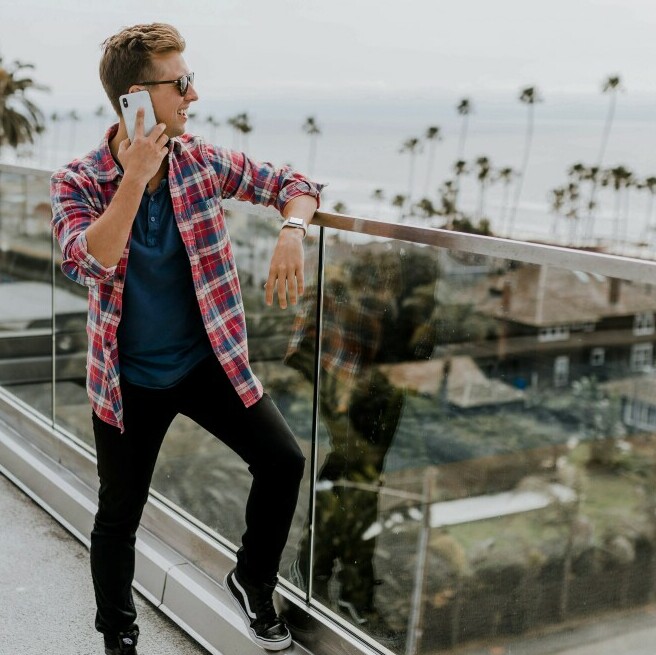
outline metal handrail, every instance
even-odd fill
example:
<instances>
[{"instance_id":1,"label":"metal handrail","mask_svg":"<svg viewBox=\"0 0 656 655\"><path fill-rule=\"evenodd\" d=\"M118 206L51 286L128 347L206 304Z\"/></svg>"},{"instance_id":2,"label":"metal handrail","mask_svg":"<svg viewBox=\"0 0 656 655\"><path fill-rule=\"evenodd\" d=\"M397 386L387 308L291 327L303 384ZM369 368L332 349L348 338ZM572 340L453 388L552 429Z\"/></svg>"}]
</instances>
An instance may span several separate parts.
<instances>
[{"instance_id":1,"label":"metal handrail","mask_svg":"<svg viewBox=\"0 0 656 655\"><path fill-rule=\"evenodd\" d=\"M510 260L582 271L638 282L656 283L656 262L642 259L593 252L497 237L477 235L436 228L400 223L393 223L374 219L323 212L317 212L312 223L323 227L372 236L392 239Z\"/></svg>"}]
</instances>

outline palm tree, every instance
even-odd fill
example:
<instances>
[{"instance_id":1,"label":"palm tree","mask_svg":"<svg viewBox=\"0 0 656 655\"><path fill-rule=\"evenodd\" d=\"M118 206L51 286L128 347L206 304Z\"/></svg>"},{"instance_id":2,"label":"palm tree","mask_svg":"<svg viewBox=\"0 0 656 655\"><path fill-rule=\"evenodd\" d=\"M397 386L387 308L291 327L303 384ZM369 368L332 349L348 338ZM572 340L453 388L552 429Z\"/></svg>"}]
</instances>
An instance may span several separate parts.
<instances>
[{"instance_id":1,"label":"palm tree","mask_svg":"<svg viewBox=\"0 0 656 655\"><path fill-rule=\"evenodd\" d=\"M80 117L75 109L68 111L67 118L70 122L69 141L69 147L71 152L74 153L76 150L76 132L77 124L80 120Z\"/></svg>"},{"instance_id":2,"label":"palm tree","mask_svg":"<svg viewBox=\"0 0 656 655\"><path fill-rule=\"evenodd\" d=\"M429 198L425 197L416 203L416 207L420 215L425 218L429 219L436 215L438 212L435 208L432 202Z\"/></svg>"},{"instance_id":3,"label":"palm tree","mask_svg":"<svg viewBox=\"0 0 656 655\"><path fill-rule=\"evenodd\" d=\"M456 157L457 160L462 160L464 157L465 142L467 137L469 117L473 110L472 104L469 98L462 98L456 108L459 115L462 116L462 120L458 145L458 149Z\"/></svg>"},{"instance_id":4,"label":"palm tree","mask_svg":"<svg viewBox=\"0 0 656 655\"><path fill-rule=\"evenodd\" d=\"M561 216L564 207L565 199L566 189L561 186L550 191L548 197L550 205L550 210L553 214L552 233L554 237L557 235L557 225L559 216Z\"/></svg>"},{"instance_id":5,"label":"palm tree","mask_svg":"<svg viewBox=\"0 0 656 655\"><path fill-rule=\"evenodd\" d=\"M227 119L227 123L234 129L234 136L233 147L235 148L239 147L243 150L247 150L248 143L247 136L253 129L249 116L246 112L242 112Z\"/></svg>"},{"instance_id":6,"label":"palm tree","mask_svg":"<svg viewBox=\"0 0 656 655\"><path fill-rule=\"evenodd\" d=\"M456 155L456 168L460 162L462 165L461 173L455 170L456 174L455 183L455 202L457 202L460 190L460 175L466 172L464 158L465 145L468 132L469 120L469 116L473 111L473 107L469 98L462 98L456 107L456 111L462 118Z\"/></svg>"},{"instance_id":7,"label":"palm tree","mask_svg":"<svg viewBox=\"0 0 656 655\"><path fill-rule=\"evenodd\" d=\"M628 226L630 218L630 207L631 191L637 187L638 181L633 172L627 169L624 174L623 185L624 188L623 219L620 224L621 232L621 241L624 245L628 243Z\"/></svg>"},{"instance_id":8,"label":"palm tree","mask_svg":"<svg viewBox=\"0 0 656 655\"><path fill-rule=\"evenodd\" d=\"M656 193L656 177L650 176L643 180L642 188L648 192L648 201L646 205L646 209L645 222L643 230L643 240L648 244L650 244L654 227L652 224L654 201L654 197Z\"/></svg>"},{"instance_id":9,"label":"palm tree","mask_svg":"<svg viewBox=\"0 0 656 655\"><path fill-rule=\"evenodd\" d=\"M401 194L396 194L393 198L391 202L392 206L399 209L399 221L403 219L403 209L405 205L406 201L406 196Z\"/></svg>"},{"instance_id":10,"label":"palm tree","mask_svg":"<svg viewBox=\"0 0 656 655\"><path fill-rule=\"evenodd\" d=\"M381 203L384 201L384 192L382 188L378 188L373 191L371 196L374 201L375 205L374 212L377 217L379 215Z\"/></svg>"},{"instance_id":11,"label":"palm tree","mask_svg":"<svg viewBox=\"0 0 656 655\"><path fill-rule=\"evenodd\" d=\"M581 217L580 210L580 206L581 186L583 182L589 180L589 170L582 162L577 162L568 168L568 178L569 182L568 191L568 198L570 201L570 211L568 216L571 220L570 227L570 245L575 245L576 235Z\"/></svg>"},{"instance_id":12,"label":"palm tree","mask_svg":"<svg viewBox=\"0 0 656 655\"><path fill-rule=\"evenodd\" d=\"M48 88L38 84L30 77L25 77L25 71L33 69L33 65L18 61L14 61L10 66L5 67L0 57L0 151L4 145L16 149L20 145L26 143L34 143L35 136L41 133L45 128L45 119L41 111L27 96L30 91L35 90L44 91Z\"/></svg>"},{"instance_id":13,"label":"palm tree","mask_svg":"<svg viewBox=\"0 0 656 655\"><path fill-rule=\"evenodd\" d=\"M457 207L459 193L460 191L460 185L461 177L469 172L466 160L459 159L454 163L453 170L455 177L454 190L453 192L454 196L453 200L456 207Z\"/></svg>"},{"instance_id":14,"label":"palm tree","mask_svg":"<svg viewBox=\"0 0 656 655\"><path fill-rule=\"evenodd\" d=\"M481 156L476 159L475 163L477 167L477 177L479 184L479 198L477 214L476 218L479 222L483 218L485 193L490 176L491 170L492 170L489 158L484 156Z\"/></svg>"},{"instance_id":15,"label":"palm tree","mask_svg":"<svg viewBox=\"0 0 656 655\"><path fill-rule=\"evenodd\" d=\"M415 161L417 153L421 151L420 139L412 137L407 140L403 143L399 153L409 153L409 170L408 193L407 199L410 210L412 214L412 199L414 187L414 181Z\"/></svg>"},{"instance_id":16,"label":"palm tree","mask_svg":"<svg viewBox=\"0 0 656 655\"><path fill-rule=\"evenodd\" d=\"M98 120L99 126L99 132L103 132L105 117L107 113L105 105L99 105L94 112L94 114Z\"/></svg>"},{"instance_id":17,"label":"palm tree","mask_svg":"<svg viewBox=\"0 0 656 655\"><path fill-rule=\"evenodd\" d=\"M580 187L578 182L570 181L565 188L565 198L567 202L567 210L565 214L566 218L570 221L570 232L569 241L570 245L574 245L576 239L576 235L578 224L580 217Z\"/></svg>"},{"instance_id":18,"label":"palm tree","mask_svg":"<svg viewBox=\"0 0 656 655\"><path fill-rule=\"evenodd\" d=\"M512 182L516 176L516 173L514 169L510 167L504 167L497 170L497 179L503 183L503 193L500 211L499 222L499 229L502 231L505 223L509 200L510 188Z\"/></svg>"},{"instance_id":19,"label":"palm tree","mask_svg":"<svg viewBox=\"0 0 656 655\"><path fill-rule=\"evenodd\" d=\"M453 226L453 222L454 218L457 214L456 197L457 186L454 180L445 180L439 189L439 194L441 207L438 213L446 217L446 228L450 230Z\"/></svg>"},{"instance_id":20,"label":"palm tree","mask_svg":"<svg viewBox=\"0 0 656 655\"><path fill-rule=\"evenodd\" d=\"M605 171L605 177L608 184L611 185L615 193L615 197L613 221L613 230L612 234L613 242L617 245L620 239L620 228L623 200L623 192L630 182L632 178L632 174L630 170L622 165L609 169Z\"/></svg>"},{"instance_id":21,"label":"palm tree","mask_svg":"<svg viewBox=\"0 0 656 655\"><path fill-rule=\"evenodd\" d=\"M211 127L211 143L216 144L217 142L217 130L220 125L220 122L216 120L213 115L209 114L204 121Z\"/></svg>"},{"instance_id":22,"label":"palm tree","mask_svg":"<svg viewBox=\"0 0 656 655\"><path fill-rule=\"evenodd\" d=\"M440 127L436 126L431 126L427 128L424 136L428 143L428 154L427 171L425 184L424 195L428 195L428 192L432 177L432 171L434 162L436 142L441 141L442 137L440 133Z\"/></svg>"},{"instance_id":23,"label":"palm tree","mask_svg":"<svg viewBox=\"0 0 656 655\"><path fill-rule=\"evenodd\" d=\"M604 82L602 86L602 93L609 94L609 105L602 135L602 139L597 164L601 166L604 158L611 130L615 112L617 96L618 92L624 88L621 85L621 78L618 76L609 76Z\"/></svg>"},{"instance_id":24,"label":"palm tree","mask_svg":"<svg viewBox=\"0 0 656 655\"><path fill-rule=\"evenodd\" d=\"M314 167L316 160L317 140L319 135L321 134L321 130L316 122L315 117L309 115L302 127L303 131L308 134L310 142L309 149L307 175L311 176L314 170Z\"/></svg>"},{"instance_id":25,"label":"palm tree","mask_svg":"<svg viewBox=\"0 0 656 655\"><path fill-rule=\"evenodd\" d=\"M539 94L537 87L526 87L520 91L519 101L527 106L527 119L523 157L518 179L512 208L510 216L510 222L508 235L511 236L513 231L517 211L528 164L532 142L534 126L534 105L542 100Z\"/></svg>"},{"instance_id":26,"label":"palm tree","mask_svg":"<svg viewBox=\"0 0 656 655\"><path fill-rule=\"evenodd\" d=\"M608 76L602 85L602 93L609 95L609 101L607 113L602 134L600 148L596 165L597 170L601 170L603 163L612 127L616 107L617 93L623 89L620 76ZM597 177L595 176L592 181L591 191L588 206L588 217L587 236L592 236L594 228L594 216L593 211L596 206L596 193L598 185Z\"/></svg>"}]
</instances>

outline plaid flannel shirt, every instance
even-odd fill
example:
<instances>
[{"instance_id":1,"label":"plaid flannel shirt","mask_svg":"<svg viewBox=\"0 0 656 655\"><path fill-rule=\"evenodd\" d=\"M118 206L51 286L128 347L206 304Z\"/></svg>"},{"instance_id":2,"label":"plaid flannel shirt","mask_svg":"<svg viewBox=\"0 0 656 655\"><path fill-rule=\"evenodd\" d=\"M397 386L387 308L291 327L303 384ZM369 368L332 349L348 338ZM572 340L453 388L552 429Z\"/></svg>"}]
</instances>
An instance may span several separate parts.
<instances>
[{"instance_id":1,"label":"plaid flannel shirt","mask_svg":"<svg viewBox=\"0 0 656 655\"><path fill-rule=\"evenodd\" d=\"M189 258L194 285L204 324L214 352L245 406L250 406L262 398L262 386L249 366L244 311L236 267L226 226L221 199L232 198L264 205L274 205L280 212L288 201L300 195L310 195L318 199L321 187L286 167L276 169L271 164L255 162L241 153L208 144L198 137L183 135L170 142L168 179L175 219ZM52 227L63 253L62 270L71 279L89 288L87 379L87 389L93 410L104 421L124 431L116 332L121 318L124 283L130 244L129 239L118 265L106 268L88 252L85 229L107 209L121 181L122 172L112 157L108 143L119 128L113 125L98 148L54 173L51 180Z\"/></svg>"}]
</instances>

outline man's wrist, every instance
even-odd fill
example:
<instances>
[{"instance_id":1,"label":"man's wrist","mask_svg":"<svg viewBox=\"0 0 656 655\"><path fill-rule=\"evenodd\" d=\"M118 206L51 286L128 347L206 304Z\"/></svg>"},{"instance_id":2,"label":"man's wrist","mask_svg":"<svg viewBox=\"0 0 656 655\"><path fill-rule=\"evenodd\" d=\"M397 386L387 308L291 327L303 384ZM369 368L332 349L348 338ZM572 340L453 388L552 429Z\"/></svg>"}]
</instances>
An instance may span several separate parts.
<instances>
[{"instance_id":1,"label":"man's wrist","mask_svg":"<svg viewBox=\"0 0 656 655\"><path fill-rule=\"evenodd\" d=\"M150 179L144 179L145 176L139 176L126 170L124 173L121 183L125 186L130 186L143 192L143 190L147 185Z\"/></svg>"},{"instance_id":2,"label":"man's wrist","mask_svg":"<svg viewBox=\"0 0 656 655\"><path fill-rule=\"evenodd\" d=\"M307 225L304 219L297 217L293 216L289 216L283 223L281 227L281 231L288 228L288 231L296 231L302 233L302 237L305 238L307 231Z\"/></svg>"}]
</instances>

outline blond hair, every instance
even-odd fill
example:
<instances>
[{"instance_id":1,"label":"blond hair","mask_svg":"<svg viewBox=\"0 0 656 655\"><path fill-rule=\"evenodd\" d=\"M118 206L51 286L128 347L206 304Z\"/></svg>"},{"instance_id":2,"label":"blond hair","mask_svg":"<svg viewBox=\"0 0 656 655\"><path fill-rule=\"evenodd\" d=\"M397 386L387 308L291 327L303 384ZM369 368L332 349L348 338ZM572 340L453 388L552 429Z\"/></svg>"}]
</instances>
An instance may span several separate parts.
<instances>
[{"instance_id":1,"label":"blond hair","mask_svg":"<svg viewBox=\"0 0 656 655\"><path fill-rule=\"evenodd\" d=\"M163 23L152 23L132 26L123 29L103 42L99 69L102 85L116 113L120 115L119 97L128 92L131 86L142 81L151 80L156 73L152 58L157 55L173 52L183 53L186 44L177 29L171 25Z\"/></svg>"}]
</instances>

